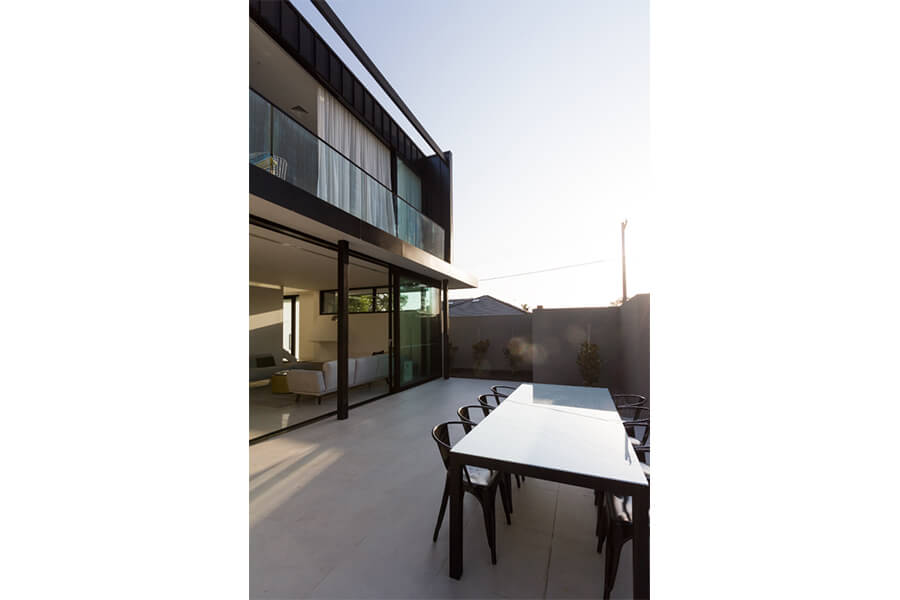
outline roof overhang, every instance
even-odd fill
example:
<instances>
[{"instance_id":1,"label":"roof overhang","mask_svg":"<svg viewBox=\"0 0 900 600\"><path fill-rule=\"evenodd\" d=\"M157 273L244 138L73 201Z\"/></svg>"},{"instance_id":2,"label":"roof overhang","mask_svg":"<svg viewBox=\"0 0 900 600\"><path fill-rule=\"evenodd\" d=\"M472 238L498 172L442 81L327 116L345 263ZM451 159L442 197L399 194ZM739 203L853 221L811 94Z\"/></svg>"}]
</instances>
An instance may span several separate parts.
<instances>
[{"instance_id":1,"label":"roof overhang","mask_svg":"<svg viewBox=\"0 0 900 600\"><path fill-rule=\"evenodd\" d=\"M388 250L368 241L351 236L342 231L250 193L250 215L272 222L332 244L344 239L349 242L350 249L372 258L438 281L447 279L449 289L466 289L478 287L478 281L476 277L424 251L401 240L393 238L398 251Z\"/></svg>"}]
</instances>

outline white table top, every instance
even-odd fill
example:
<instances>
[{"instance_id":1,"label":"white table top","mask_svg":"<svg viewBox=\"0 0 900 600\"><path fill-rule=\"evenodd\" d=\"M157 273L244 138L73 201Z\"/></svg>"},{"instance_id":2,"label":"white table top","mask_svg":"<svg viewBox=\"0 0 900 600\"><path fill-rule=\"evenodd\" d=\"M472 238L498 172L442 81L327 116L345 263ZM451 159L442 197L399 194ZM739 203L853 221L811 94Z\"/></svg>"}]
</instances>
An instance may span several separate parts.
<instances>
[{"instance_id":1,"label":"white table top","mask_svg":"<svg viewBox=\"0 0 900 600\"><path fill-rule=\"evenodd\" d=\"M452 452L601 478L611 479L633 484L647 485L639 460L628 438L611 396L606 388L595 388L541 384L523 384L507 398L452 448Z\"/></svg>"}]
</instances>

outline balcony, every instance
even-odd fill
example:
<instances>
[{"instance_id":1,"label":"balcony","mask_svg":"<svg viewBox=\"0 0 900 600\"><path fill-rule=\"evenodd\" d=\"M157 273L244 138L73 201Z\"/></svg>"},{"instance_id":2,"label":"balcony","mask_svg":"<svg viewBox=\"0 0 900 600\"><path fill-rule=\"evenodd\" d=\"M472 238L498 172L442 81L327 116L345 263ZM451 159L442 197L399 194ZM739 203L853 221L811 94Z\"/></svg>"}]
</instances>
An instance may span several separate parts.
<instances>
[{"instance_id":1,"label":"balcony","mask_svg":"<svg viewBox=\"0 0 900 600\"><path fill-rule=\"evenodd\" d=\"M410 205L375 178L264 98L251 89L249 93L250 109L250 143L249 162L328 203L443 260L444 256L444 229Z\"/></svg>"}]
</instances>

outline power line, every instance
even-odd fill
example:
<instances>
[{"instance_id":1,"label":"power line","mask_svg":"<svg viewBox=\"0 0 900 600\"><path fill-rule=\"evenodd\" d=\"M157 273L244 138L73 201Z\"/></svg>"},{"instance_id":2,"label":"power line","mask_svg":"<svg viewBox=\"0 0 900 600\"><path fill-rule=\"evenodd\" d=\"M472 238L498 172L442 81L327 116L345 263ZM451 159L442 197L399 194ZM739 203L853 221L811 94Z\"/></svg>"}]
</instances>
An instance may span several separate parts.
<instances>
[{"instance_id":1,"label":"power line","mask_svg":"<svg viewBox=\"0 0 900 600\"><path fill-rule=\"evenodd\" d=\"M606 259L602 259L583 263L567 265L534 271L498 276L487 278L480 278L479 282L516 277L536 274L554 271L591 265L606 262Z\"/></svg>"}]
</instances>

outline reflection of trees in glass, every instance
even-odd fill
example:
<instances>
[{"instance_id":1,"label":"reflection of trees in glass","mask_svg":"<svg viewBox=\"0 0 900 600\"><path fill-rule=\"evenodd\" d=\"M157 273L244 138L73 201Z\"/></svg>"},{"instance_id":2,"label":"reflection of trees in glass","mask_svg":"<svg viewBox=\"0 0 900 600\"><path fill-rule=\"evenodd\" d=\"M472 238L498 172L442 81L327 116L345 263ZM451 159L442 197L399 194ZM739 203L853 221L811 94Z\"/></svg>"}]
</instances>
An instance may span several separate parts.
<instances>
[{"instance_id":1,"label":"reflection of trees in glass","mask_svg":"<svg viewBox=\"0 0 900 600\"><path fill-rule=\"evenodd\" d=\"M351 292L348 299L349 311L351 313L372 312L372 305L373 299L370 291L355 293Z\"/></svg>"},{"instance_id":2,"label":"reflection of trees in glass","mask_svg":"<svg viewBox=\"0 0 900 600\"><path fill-rule=\"evenodd\" d=\"M376 290L375 301L375 308L376 312L390 312L390 291L386 288L380 288Z\"/></svg>"}]
</instances>

